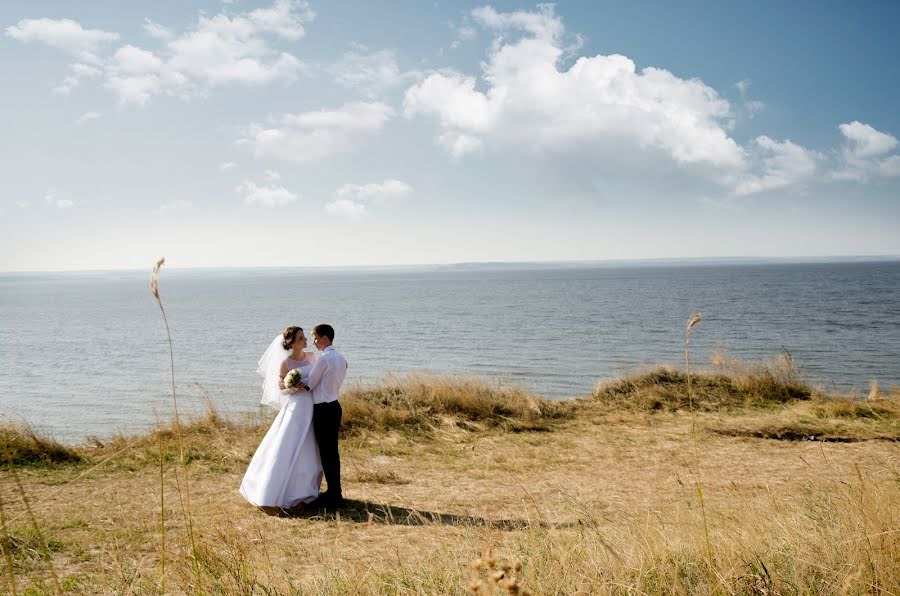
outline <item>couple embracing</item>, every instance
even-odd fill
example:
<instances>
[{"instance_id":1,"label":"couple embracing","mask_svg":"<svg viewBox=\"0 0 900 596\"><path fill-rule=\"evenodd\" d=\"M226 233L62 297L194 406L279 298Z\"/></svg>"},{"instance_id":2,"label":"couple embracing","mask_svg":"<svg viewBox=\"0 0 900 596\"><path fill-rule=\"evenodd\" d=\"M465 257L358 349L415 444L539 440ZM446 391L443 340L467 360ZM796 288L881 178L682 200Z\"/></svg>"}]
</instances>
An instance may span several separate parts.
<instances>
[{"instance_id":1,"label":"couple embracing","mask_svg":"<svg viewBox=\"0 0 900 596\"><path fill-rule=\"evenodd\" d=\"M264 378L262 403L278 410L278 414L256 451L240 486L240 492L250 503L271 512L308 507L338 508L343 504L338 440L342 411L338 399L340 389L346 375L347 361L332 345L335 330L328 324L319 324L312 331L313 343L320 353L318 357L306 351L308 341L302 328L291 325L275 338L260 360L258 371ZM327 490L319 494L323 473L327 484Z\"/></svg>"}]
</instances>

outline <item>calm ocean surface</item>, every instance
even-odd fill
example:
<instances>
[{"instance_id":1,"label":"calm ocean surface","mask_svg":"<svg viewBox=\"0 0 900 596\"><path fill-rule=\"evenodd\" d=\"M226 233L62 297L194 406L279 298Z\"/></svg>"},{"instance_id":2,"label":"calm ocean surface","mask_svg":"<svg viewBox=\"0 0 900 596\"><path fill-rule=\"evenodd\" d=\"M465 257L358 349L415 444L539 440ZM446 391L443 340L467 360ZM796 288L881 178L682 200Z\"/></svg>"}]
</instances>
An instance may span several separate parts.
<instances>
[{"instance_id":1,"label":"calm ocean surface","mask_svg":"<svg viewBox=\"0 0 900 596\"><path fill-rule=\"evenodd\" d=\"M247 411L258 406L260 379L255 375L256 361L274 336L288 323L307 327L328 321L338 330L335 344L350 361L348 382L378 378L390 372L425 371L479 376L517 384L552 399L588 394L600 378L619 375L640 364L682 363L684 327L691 313L698 309L704 318L691 337L695 361L706 362L711 349L719 347L744 361L766 358L788 349L805 378L827 389L866 388L873 377L884 385L900 385L900 262L844 263L559 267L495 270L458 268L362 271L256 270L165 270L161 273L160 290L172 328L180 403L185 411L198 411L201 401L195 384L201 384L224 412ZM0 274L0 421L23 421L64 441L138 431L171 414L169 359L162 317L148 289L149 272Z\"/></svg>"}]
</instances>

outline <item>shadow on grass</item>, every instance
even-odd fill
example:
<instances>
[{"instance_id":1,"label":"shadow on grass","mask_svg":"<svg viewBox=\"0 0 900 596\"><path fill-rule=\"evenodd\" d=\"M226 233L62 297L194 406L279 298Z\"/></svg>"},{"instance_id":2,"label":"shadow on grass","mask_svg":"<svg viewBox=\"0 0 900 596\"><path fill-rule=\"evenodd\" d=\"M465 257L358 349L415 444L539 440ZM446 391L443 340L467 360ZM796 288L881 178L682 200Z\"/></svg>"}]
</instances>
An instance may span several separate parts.
<instances>
[{"instance_id":1,"label":"shadow on grass","mask_svg":"<svg viewBox=\"0 0 900 596\"><path fill-rule=\"evenodd\" d=\"M803 441L833 443L856 443L870 441L900 442L900 437L888 435L855 436L846 434L839 434L815 431L799 430L791 428L765 428L748 430L736 429L711 429L714 433L725 436L742 437L782 441Z\"/></svg>"},{"instance_id":2,"label":"shadow on grass","mask_svg":"<svg viewBox=\"0 0 900 596\"><path fill-rule=\"evenodd\" d=\"M426 511L354 499L346 499L343 507L336 509L308 507L289 509L266 508L262 511L273 516L291 518L317 519L325 521L344 521L356 523L416 526L441 525L487 528L511 531L532 528L564 528L578 526L570 523L552 524L536 521L509 519L489 519L481 517Z\"/></svg>"}]
</instances>

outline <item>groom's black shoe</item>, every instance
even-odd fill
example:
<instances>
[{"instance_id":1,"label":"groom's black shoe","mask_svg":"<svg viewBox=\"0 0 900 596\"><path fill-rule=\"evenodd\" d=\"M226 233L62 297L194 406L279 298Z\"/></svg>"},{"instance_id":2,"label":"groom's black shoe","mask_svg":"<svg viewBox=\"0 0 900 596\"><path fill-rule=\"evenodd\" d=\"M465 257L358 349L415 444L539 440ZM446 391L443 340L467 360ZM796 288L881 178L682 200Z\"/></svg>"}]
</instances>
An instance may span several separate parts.
<instances>
[{"instance_id":1,"label":"groom's black shoe","mask_svg":"<svg viewBox=\"0 0 900 596\"><path fill-rule=\"evenodd\" d=\"M314 508L336 509L344 506L345 502L341 494L332 495L330 491L325 491L318 496L317 498L307 505L307 507Z\"/></svg>"}]
</instances>

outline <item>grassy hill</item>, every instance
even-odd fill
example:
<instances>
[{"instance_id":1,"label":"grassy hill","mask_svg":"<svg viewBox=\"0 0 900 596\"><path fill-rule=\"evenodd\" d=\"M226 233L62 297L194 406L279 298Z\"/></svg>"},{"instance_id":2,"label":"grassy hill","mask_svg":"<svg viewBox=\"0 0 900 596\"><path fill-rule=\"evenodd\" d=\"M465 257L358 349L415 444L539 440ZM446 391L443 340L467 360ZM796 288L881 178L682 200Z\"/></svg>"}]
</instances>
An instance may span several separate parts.
<instances>
[{"instance_id":1,"label":"grassy hill","mask_svg":"<svg viewBox=\"0 0 900 596\"><path fill-rule=\"evenodd\" d=\"M0 428L3 576L6 591L19 593L106 593L222 593L226 594L477 593L900 593L900 391L873 391L869 397L825 395L797 379L789 365L770 363L746 367L729 363L689 377L681 369L659 368L600 383L592 395L560 402L546 401L518 389L479 381L409 375L349 389L341 397L345 415L342 458L348 508L338 511L269 516L246 503L236 491L244 471L271 418L266 412L226 420L210 405L205 416L141 435L70 447L21 428Z\"/></svg>"}]
</instances>

